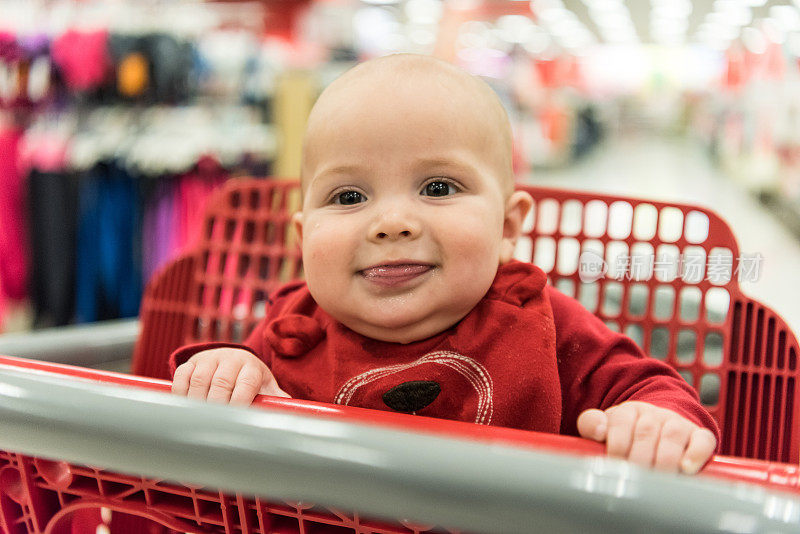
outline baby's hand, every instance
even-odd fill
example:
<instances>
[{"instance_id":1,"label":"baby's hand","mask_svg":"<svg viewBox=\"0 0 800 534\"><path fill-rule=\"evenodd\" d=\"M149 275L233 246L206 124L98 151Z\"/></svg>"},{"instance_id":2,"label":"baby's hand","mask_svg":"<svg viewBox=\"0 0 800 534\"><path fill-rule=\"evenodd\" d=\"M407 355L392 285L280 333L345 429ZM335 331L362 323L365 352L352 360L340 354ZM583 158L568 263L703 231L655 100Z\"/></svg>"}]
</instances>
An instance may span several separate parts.
<instances>
[{"instance_id":1,"label":"baby's hand","mask_svg":"<svg viewBox=\"0 0 800 534\"><path fill-rule=\"evenodd\" d=\"M243 349L229 348L218 348L199 352L177 368L174 374L172 386L173 393L197 399L204 399L214 402L244 405L249 405L257 394L263 394L284 397L291 397L280 389L273 375L267 366L253 354Z\"/></svg>"},{"instance_id":2,"label":"baby's hand","mask_svg":"<svg viewBox=\"0 0 800 534\"><path fill-rule=\"evenodd\" d=\"M671 472L697 473L711 456L716 448L716 439L712 432L695 424L671 410L660 408L645 402L628 401L605 410L591 409L584 411L577 420L578 431L582 437L606 443L608 455L623 458L637 464Z\"/></svg>"}]
</instances>

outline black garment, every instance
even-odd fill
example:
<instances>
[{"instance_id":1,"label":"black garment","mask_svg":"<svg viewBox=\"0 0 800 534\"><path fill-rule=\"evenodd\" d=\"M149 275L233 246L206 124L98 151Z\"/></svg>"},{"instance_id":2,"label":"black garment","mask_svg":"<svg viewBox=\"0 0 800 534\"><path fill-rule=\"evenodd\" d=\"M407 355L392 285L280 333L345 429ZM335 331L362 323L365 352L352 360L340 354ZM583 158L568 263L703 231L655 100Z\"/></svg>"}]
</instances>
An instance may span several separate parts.
<instances>
[{"instance_id":1,"label":"black garment","mask_svg":"<svg viewBox=\"0 0 800 534\"><path fill-rule=\"evenodd\" d=\"M596 115L595 110L592 106L587 106L580 109L576 117L575 131L572 150L574 159L579 159L589 153L593 147L597 145L602 138L602 128Z\"/></svg>"},{"instance_id":2,"label":"black garment","mask_svg":"<svg viewBox=\"0 0 800 534\"><path fill-rule=\"evenodd\" d=\"M30 275L31 297L34 310L34 327L62 326L71 323L74 307L75 250L77 215L77 184L75 176L65 173L40 172L33 169L28 178L27 189L32 262Z\"/></svg>"},{"instance_id":3,"label":"black garment","mask_svg":"<svg viewBox=\"0 0 800 534\"><path fill-rule=\"evenodd\" d=\"M192 49L190 44L184 41L179 41L169 34L154 34L146 37L146 49L151 60L151 75L155 98L157 102L174 104L185 102L189 97L189 79L193 64Z\"/></svg>"}]
</instances>

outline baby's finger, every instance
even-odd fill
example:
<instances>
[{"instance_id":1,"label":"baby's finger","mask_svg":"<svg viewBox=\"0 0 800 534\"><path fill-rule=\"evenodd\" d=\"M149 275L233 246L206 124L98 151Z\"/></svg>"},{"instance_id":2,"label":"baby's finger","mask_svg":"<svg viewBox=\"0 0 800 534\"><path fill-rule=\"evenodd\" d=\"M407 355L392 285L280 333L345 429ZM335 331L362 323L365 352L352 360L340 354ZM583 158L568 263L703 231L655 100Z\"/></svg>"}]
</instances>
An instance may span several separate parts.
<instances>
[{"instance_id":1,"label":"baby's finger","mask_svg":"<svg viewBox=\"0 0 800 534\"><path fill-rule=\"evenodd\" d=\"M190 378L195 367L194 361L188 361L177 367L173 376L173 380L171 389L172 393L184 396L188 394Z\"/></svg>"},{"instance_id":2,"label":"baby's finger","mask_svg":"<svg viewBox=\"0 0 800 534\"><path fill-rule=\"evenodd\" d=\"M686 449L692 431L695 426L691 423L681 418L672 417L667 419L663 424L656 452L654 467L660 470L670 472L678 472L679 468L679 463Z\"/></svg>"},{"instance_id":3,"label":"baby's finger","mask_svg":"<svg viewBox=\"0 0 800 534\"><path fill-rule=\"evenodd\" d=\"M264 377L264 382L261 387L258 393L264 395L268 395L282 397L291 398L291 396L282 390L277 383L276 379L269 370L267 370Z\"/></svg>"},{"instance_id":4,"label":"baby's finger","mask_svg":"<svg viewBox=\"0 0 800 534\"><path fill-rule=\"evenodd\" d=\"M598 409L588 409L581 413L577 420L577 428L580 436L600 442L605 441L608 427L608 418L605 412Z\"/></svg>"},{"instance_id":5,"label":"baby's finger","mask_svg":"<svg viewBox=\"0 0 800 534\"><path fill-rule=\"evenodd\" d=\"M211 380L207 396L207 400L211 402L228 403L230 400L232 392L241 368L239 362L227 360L222 360L215 371Z\"/></svg>"},{"instance_id":6,"label":"baby's finger","mask_svg":"<svg viewBox=\"0 0 800 534\"><path fill-rule=\"evenodd\" d=\"M607 454L614 457L627 458L631 447L633 431L638 415L638 411L635 405L625 404L621 404L608 409L606 413L609 419L607 436L606 440L607 448Z\"/></svg>"},{"instance_id":7,"label":"baby's finger","mask_svg":"<svg viewBox=\"0 0 800 534\"><path fill-rule=\"evenodd\" d=\"M696 474L711 456L716 448L717 443L716 438L712 432L705 428L696 428L691 434L687 448L680 463L681 471L687 474Z\"/></svg>"},{"instance_id":8,"label":"baby's finger","mask_svg":"<svg viewBox=\"0 0 800 534\"><path fill-rule=\"evenodd\" d=\"M195 363L195 367L191 375L189 382L189 388L187 394L189 398L204 400L207 396L211 381L218 364L217 360L201 359Z\"/></svg>"},{"instance_id":9,"label":"baby's finger","mask_svg":"<svg viewBox=\"0 0 800 534\"><path fill-rule=\"evenodd\" d=\"M235 386L230 397L230 404L249 406L261 387L263 379L263 371L261 367L250 364L245 364L240 370L235 380Z\"/></svg>"},{"instance_id":10,"label":"baby's finger","mask_svg":"<svg viewBox=\"0 0 800 534\"><path fill-rule=\"evenodd\" d=\"M655 456L661 430L661 422L656 418L648 414L640 414L633 428L631 446L627 457L629 461L647 467L651 466Z\"/></svg>"}]
</instances>

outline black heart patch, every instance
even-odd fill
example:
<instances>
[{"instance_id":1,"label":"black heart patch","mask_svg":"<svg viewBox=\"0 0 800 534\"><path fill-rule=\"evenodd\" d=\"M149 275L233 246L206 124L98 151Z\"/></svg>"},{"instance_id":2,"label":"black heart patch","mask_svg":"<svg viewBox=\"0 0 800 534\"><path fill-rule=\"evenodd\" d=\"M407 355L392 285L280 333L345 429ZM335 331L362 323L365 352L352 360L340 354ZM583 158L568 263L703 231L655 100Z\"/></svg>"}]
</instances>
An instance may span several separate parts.
<instances>
[{"instance_id":1,"label":"black heart patch","mask_svg":"<svg viewBox=\"0 0 800 534\"><path fill-rule=\"evenodd\" d=\"M410 413L418 411L431 404L437 397L441 391L440 385L434 381L409 381L400 384L394 387L382 395L383 402L389 407L398 412Z\"/></svg>"}]
</instances>

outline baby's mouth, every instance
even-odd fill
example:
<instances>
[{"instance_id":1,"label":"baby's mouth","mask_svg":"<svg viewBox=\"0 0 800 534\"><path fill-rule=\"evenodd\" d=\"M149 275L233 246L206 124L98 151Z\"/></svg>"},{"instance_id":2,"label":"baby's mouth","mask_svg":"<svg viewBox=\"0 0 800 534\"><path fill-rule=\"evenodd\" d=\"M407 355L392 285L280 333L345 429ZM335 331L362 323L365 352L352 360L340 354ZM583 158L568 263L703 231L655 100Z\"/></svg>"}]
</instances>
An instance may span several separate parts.
<instances>
[{"instance_id":1,"label":"baby's mouth","mask_svg":"<svg viewBox=\"0 0 800 534\"><path fill-rule=\"evenodd\" d=\"M428 272L434 268L432 264L412 263L400 263L392 264L378 265L364 269L359 272L366 280L384 286L395 286L403 284L412 280Z\"/></svg>"}]
</instances>

